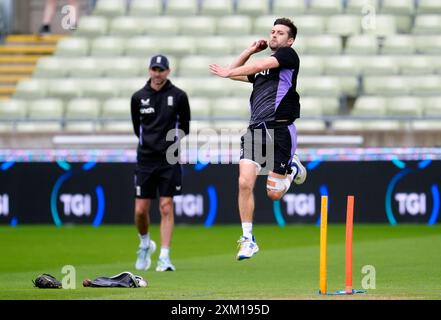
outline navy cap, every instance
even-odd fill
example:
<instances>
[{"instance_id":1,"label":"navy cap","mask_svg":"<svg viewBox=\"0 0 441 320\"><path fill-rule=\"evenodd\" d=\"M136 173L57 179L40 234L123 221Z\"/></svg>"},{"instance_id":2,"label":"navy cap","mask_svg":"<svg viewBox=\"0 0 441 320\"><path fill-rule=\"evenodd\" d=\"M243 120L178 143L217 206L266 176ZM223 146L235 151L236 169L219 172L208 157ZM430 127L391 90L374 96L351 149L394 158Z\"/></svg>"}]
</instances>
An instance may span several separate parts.
<instances>
[{"instance_id":1,"label":"navy cap","mask_svg":"<svg viewBox=\"0 0 441 320\"><path fill-rule=\"evenodd\" d=\"M169 62L167 58L163 55L156 55L152 57L150 61L150 69L157 67L161 68L163 70L168 70L169 68Z\"/></svg>"}]
</instances>

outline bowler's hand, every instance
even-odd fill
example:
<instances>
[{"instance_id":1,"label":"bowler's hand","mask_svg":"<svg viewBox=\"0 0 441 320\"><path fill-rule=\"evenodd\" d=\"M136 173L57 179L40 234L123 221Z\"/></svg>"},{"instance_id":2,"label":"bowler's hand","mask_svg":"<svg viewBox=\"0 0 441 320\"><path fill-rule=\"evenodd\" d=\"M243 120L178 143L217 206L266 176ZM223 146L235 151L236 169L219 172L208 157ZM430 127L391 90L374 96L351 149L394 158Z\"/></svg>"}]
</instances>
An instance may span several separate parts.
<instances>
[{"instance_id":1,"label":"bowler's hand","mask_svg":"<svg viewBox=\"0 0 441 320\"><path fill-rule=\"evenodd\" d=\"M219 66L221 65L215 64L210 64L209 67L210 71L214 74L224 78L228 78L230 73L230 70L226 68Z\"/></svg>"},{"instance_id":2,"label":"bowler's hand","mask_svg":"<svg viewBox=\"0 0 441 320\"><path fill-rule=\"evenodd\" d=\"M254 41L247 49L250 54L254 54L260 52L264 50L268 47L267 42L264 40L256 40L258 41Z\"/></svg>"}]
</instances>

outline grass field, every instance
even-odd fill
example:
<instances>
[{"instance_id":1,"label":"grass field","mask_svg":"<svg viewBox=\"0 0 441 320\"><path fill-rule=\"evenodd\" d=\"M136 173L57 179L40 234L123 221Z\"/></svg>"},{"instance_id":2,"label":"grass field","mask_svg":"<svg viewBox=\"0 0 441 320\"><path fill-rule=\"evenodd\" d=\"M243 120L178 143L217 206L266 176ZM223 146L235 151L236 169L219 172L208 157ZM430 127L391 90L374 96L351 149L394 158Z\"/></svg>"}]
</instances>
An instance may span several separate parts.
<instances>
[{"instance_id":1,"label":"grass field","mask_svg":"<svg viewBox=\"0 0 441 320\"><path fill-rule=\"evenodd\" d=\"M441 226L407 225L392 227L384 225L356 225L354 229L354 287L360 289L363 276L361 270L364 265L372 265L376 272L375 283L376 289L370 289L366 294L341 297L321 296L317 295L319 280L319 227L299 225L284 227L258 225L253 229L261 251L251 259L239 262L235 260L236 242L241 232L240 225L206 228L199 226L178 226L175 230L171 255L178 271L162 273L155 272L158 250L153 256L153 268L145 272L135 271L134 264L138 242L136 231L133 226L103 226L98 228L79 226L57 228L53 226L36 226L0 227L0 246L1 252L0 275L0 299L167 299L180 300L231 299L441 299ZM344 245L345 225L330 225L328 231L328 289L332 291L344 289ZM149 284L148 288L128 289L99 289L82 287L82 279L113 275L123 271L130 271L147 279ZM50 273L62 280L61 268L65 265L73 265L76 269L76 290L42 290L33 287L31 280L41 273ZM159 241L159 226L153 226L151 231L153 240Z\"/></svg>"}]
</instances>

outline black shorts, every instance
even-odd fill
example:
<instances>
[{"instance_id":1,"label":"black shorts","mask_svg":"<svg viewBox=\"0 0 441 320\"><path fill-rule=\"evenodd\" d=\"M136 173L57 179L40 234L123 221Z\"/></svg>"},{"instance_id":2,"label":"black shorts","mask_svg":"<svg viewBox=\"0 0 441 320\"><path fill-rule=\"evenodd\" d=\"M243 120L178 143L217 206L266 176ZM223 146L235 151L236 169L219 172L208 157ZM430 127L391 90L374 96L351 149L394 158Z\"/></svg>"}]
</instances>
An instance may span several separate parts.
<instances>
[{"instance_id":1,"label":"black shorts","mask_svg":"<svg viewBox=\"0 0 441 320\"><path fill-rule=\"evenodd\" d=\"M284 175L291 172L290 164L295 153L297 144L297 135L295 125L291 124L287 126L279 126L271 128L262 124L256 127L249 127L246 133L241 138L241 142L240 159L247 159L253 161L266 171L271 171L278 174Z\"/></svg>"},{"instance_id":2,"label":"black shorts","mask_svg":"<svg viewBox=\"0 0 441 320\"><path fill-rule=\"evenodd\" d=\"M171 197L181 194L182 182L182 170L180 164L171 165L167 163L153 163L149 164L142 164L142 166L138 164L135 173L135 192L136 198L143 199L156 199L158 192L160 197Z\"/></svg>"}]
</instances>

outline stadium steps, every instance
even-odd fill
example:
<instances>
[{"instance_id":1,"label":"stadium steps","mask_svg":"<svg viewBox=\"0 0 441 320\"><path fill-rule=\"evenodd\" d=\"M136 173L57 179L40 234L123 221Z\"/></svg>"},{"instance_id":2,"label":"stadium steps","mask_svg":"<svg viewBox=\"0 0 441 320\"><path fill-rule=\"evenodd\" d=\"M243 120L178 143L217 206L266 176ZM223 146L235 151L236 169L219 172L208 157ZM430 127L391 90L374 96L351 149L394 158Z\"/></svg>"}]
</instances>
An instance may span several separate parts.
<instances>
[{"instance_id":1,"label":"stadium steps","mask_svg":"<svg viewBox=\"0 0 441 320\"><path fill-rule=\"evenodd\" d=\"M5 42L8 44L22 44L26 43L33 44L50 44L54 45L61 39L65 37L64 35L49 35L45 36L33 35L10 35L6 37Z\"/></svg>"},{"instance_id":2,"label":"stadium steps","mask_svg":"<svg viewBox=\"0 0 441 320\"><path fill-rule=\"evenodd\" d=\"M7 97L12 95L15 92L16 88L15 86L1 86L0 89L0 99L3 98L7 98Z\"/></svg>"},{"instance_id":3,"label":"stadium steps","mask_svg":"<svg viewBox=\"0 0 441 320\"><path fill-rule=\"evenodd\" d=\"M0 65L4 64L6 65L23 64L21 65L28 64L34 64L44 55L2 55L4 56L0 56Z\"/></svg>"},{"instance_id":4,"label":"stadium steps","mask_svg":"<svg viewBox=\"0 0 441 320\"><path fill-rule=\"evenodd\" d=\"M35 66L33 65L26 65L8 66L0 65L0 76L7 75L25 74L29 74L33 73Z\"/></svg>"},{"instance_id":5,"label":"stadium steps","mask_svg":"<svg viewBox=\"0 0 441 320\"><path fill-rule=\"evenodd\" d=\"M52 55L55 51L57 43L59 40L65 37L65 35L51 35L43 36L28 34L22 35L10 35L6 37L4 45L0 45L0 99L10 98L15 91L15 87L17 82L23 79L30 78L35 68L37 61L44 56Z\"/></svg>"}]
</instances>

